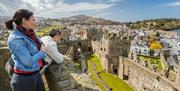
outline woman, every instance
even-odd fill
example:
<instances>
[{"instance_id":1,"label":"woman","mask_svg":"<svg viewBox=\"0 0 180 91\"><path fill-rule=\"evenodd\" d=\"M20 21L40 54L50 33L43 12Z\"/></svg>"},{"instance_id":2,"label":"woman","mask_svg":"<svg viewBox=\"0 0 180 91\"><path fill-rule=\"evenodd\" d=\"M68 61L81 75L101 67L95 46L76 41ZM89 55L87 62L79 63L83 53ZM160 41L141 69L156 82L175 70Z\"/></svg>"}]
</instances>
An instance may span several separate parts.
<instances>
[{"instance_id":1,"label":"woman","mask_svg":"<svg viewBox=\"0 0 180 91\"><path fill-rule=\"evenodd\" d=\"M19 9L21 10L16 11L13 17L13 19L5 23L7 28L10 29L14 29L14 31L9 35L8 40L8 46L10 50L11 54L11 57L15 64L14 63L13 71L14 71L12 76L10 84L13 91L45 91L42 79L40 74L39 71L42 66L42 62L47 50L45 46L41 45L41 43L39 39L35 34L34 30L36 27L35 19L32 12L28 10L24 9ZM16 26L15 30L13 24L14 22Z\"/></svg>"}]
</instances>

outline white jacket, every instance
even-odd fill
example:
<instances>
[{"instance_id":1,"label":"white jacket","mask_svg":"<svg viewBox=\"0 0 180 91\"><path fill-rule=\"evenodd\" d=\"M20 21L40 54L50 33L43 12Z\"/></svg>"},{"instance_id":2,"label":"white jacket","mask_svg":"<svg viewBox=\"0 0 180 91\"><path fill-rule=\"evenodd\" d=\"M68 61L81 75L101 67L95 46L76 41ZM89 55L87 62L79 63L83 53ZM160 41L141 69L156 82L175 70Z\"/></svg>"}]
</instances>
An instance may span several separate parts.
<instances>
[{"instance_id":1,"label":"white jacket","mask_svg":"<svg viewBox=\"0 0 180 91\"><path fill-rule=\"evenodd\" d=\"M43 73L45 70L52 62L53 61L58 64L59 64L63 63L64 59L64 55L59 52L57 47L57 43L53 40L53 38L49 36L44 36L46 37L42 37L41 40L43 42L47 49L47 54L48 54L45 59L45 61L49 62L47 63L49 64L44 67L43 68L40 72L41 73Z\"/></svg>"}]
</instances>

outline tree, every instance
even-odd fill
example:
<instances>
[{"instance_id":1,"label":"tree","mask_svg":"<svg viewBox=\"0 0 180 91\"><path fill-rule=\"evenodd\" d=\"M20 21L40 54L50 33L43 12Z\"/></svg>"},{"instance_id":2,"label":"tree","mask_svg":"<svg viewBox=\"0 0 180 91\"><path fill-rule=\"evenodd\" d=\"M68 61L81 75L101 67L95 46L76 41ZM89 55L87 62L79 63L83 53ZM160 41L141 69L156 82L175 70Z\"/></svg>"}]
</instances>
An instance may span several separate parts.
<instances>
[{"instance_id":1,"label":"tree","mask_svg":"<svg viewBox=\"0 0 180 91\"><path fill-rule=\"evenodd\" d=\"M163 47L159 42L155 41L153 41L150 45L150 50L158 49L162 49Z\"/></svg>"}]
</instances>

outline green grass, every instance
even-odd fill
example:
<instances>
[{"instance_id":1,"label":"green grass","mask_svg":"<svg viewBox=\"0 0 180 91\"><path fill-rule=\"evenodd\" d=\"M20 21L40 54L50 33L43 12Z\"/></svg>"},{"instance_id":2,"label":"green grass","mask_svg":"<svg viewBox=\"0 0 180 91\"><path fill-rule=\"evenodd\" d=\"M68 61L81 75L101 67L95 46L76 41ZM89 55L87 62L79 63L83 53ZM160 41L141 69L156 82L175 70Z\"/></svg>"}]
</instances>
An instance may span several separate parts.
<instances>
[{"instance_id":1,"label":"green grass","mask_svg":"<svg viewBox=\"0 0 180 91\"><path fill-rule=\"evenodd\" d=\"M157 67L158 71L162 71L163 67L162 69L162 65L160 59L160 58L155 57L143 56L139 55L139 59L142 61L147 61L151 64L153 64L157 65Z\"/></svg>"},{"instance_id":2,"label":"green grass","mask_svg":"<svg viewBox=\"0 0 180 91\"><path fill-rule=\"evenodd\" d=\"M130 87L129 87L127 83L126 83L117 76L115 75L113 75L109 73L103 73L99 75L101 76L101 77L107 84L109 86L114 90L112 91L132 91L134 90Z\"/></svg>"},{"instance_id":3,"label":"green grass","mask_svg":"<svg viewBox=\"0 0 180 91\"><path fill-rule=\"evenodd\" d=\"M117 76L109 73L103 72L100 74L100 76L102 79L103 80L104 80L109 87L113 89L113 91L134 91L131 87ZM88 65L88 72L92 73L91 74L91 78L97 85L102 91L106 91L102 84L95 76L96 73L99 72L103 71L103 69L100 63L100 61L98 57L94 55L92 55L87 59ZM96 67L95 73L92 68L92 63L95 63L97 68Z\"/></svg>"},{"instance_id":4,"label":"green grass","mask_svg":"<svg viewBox=\"0 0 180 91\"><path fill-rule=\"evenodd\" d=\"M46 35L46 33L42 31L39 31L35 33L37 34L37 35L41 37Z\"/></svg>"},{"instance_id":5,"label":"green grass","mask_svg":"<svg viewBox=\"0 0 180 91\"><path fill-rule=\"evenodd\" d=\"M61 29L65 27L61 26L57 26L53 25L55 26L51 26L47 28L42 29L42 30L36 32L37 35L41 37L42 37L48 34L50 30L51 31L53 29Z\"/></svg>"},{"instance_id":6,"label":"green grass","mask_svg":"<svg viewBox=\"0 0 180 91\"><path fill-rule=\"evenodd\" d=\"M92 60L90 60L86 63L88 63L88 72L92 75L90 76L91 78L102 91L106 91L102 84L95 76L96 73L94 72L91 65L92 65L92 61L91 63Z\"/></svg>"},{"instance_id":7,"label":"green grass","mask_svg":"<svg viewBox=\"0 0 180 91\"><path fill-rule=\"evenodd\" d=\"M95 63L97 68L96 71L99 72L103 70L103 69L97 56L93 54L94 55L91 55L88 59L91 63L94 62Z\"/></svg>"},{"instance_id":8,"label":"green grass","mask_svg":"<svg viewBox=\"0 0 180 91\"><path fill-rule=\"evenodd\" d=\"M163 68L160 60L159 61L157 65L158 70L161 71L162 71Z\"/></svg>"}]
</instances>

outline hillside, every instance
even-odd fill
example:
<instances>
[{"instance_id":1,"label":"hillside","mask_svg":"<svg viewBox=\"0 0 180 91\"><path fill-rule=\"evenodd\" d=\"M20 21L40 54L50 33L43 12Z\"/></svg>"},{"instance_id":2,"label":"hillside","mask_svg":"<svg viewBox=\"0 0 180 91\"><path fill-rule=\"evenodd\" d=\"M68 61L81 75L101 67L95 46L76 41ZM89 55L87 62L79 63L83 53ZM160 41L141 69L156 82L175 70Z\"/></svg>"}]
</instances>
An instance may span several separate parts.
<instances>
[{"instance_id":1,"label":"hillside","mask_svg":"<svg viewBox=\"0 0 180 91\"><path fill-rule=\"evenodd\" d=\"M135 23L130 22L126 23L128 27L130 27L132 29L137 29L142 28L153 29L157 30L155 29L161 29L169 31L169 30L178 29L180 28L180 19L166 18L168 19L163 18L161 19L154 19L141 21L133 22Z\"/></svg>"},{"instance_id":2,"label":"hillside","mask_svg":"<svg viewBox=\"0 0 180 91\"><path fill-rule=\"evenodd\" d=\"M60 21L63 22L67 22L71 24L75 24L90 25L109 25L116 24L120 24L120 22L110 21L112 20L107 20L100 18L95 18L90 16L82 15L76 15L78 16L73 16L66 18L61 18Z\"/></svg>"}]
</instances>

